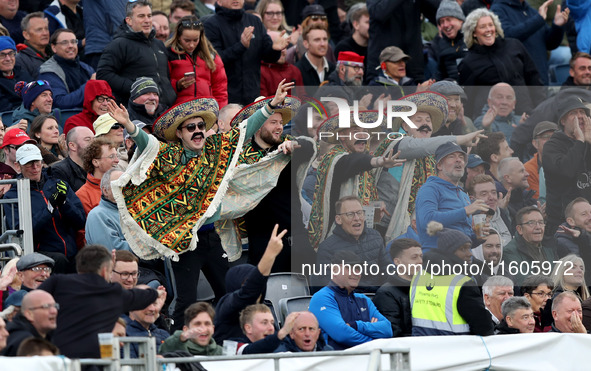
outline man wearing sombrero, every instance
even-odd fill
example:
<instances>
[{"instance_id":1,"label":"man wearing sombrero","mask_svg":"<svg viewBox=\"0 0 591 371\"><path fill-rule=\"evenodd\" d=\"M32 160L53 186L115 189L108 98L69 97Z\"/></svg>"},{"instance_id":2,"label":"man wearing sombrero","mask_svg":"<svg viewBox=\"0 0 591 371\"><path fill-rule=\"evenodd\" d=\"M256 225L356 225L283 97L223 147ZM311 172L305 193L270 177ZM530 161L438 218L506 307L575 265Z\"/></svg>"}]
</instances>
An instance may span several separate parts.
<instances>
[{"instance_id":1,"label":"man wearing sombrero","mask_svg":"<svg viewBox=\"0 0 591 371\"><path fill-rule=\"evenodd\" d=\"M483 137L482 130L461 136L443 136L431 138L432 133L436 132L446 120L448 113L448 105L447 100L444 96L434 92L420 92L405 96L400 99L416 104L417 112L409 118L417 128L413 128L400 118L396 118L393 123L393 129L405 136L399 141L384 140L375 152L375 156L395 150L400 151L400 158L408 160L402 167L392 168L387 172L377 169L376 174L379 184L379 198L386 203L386 208L391 215L386 214L377 228L384 233L387 240L394 238L405 232L410 223L410 217L414 210L416 194L418 190L425 182L429 176L436 175L436 164L433 156L437 148L442 144L452 142L465 146L474 146L473 140ZM403 110L405 106L397 106L395 110Z\"/></svg>"},{"instance_id":2,"label":"man wearing sombrero","mask_svg":"<svg viewBox=\"0 0 591 371\"><path fill-rule=\"evenodd\" d=\"M283 237L284 248L274 261L273 272L293 271L292 267L298 266L291 258L292 241L308 241L304 224L298 221L302 220L301 207L297 204L301 187L308 167L315 154L315 143L307 137L298 137L297 142L291 137L283 134L283 126L289 122L300 105L300 101L293 97L287 97L284 102L275 109L275 113L269 117L250 141L246 143L243 150L240 154L239 163L227 194L222 205L221 218L226 219L226 211L233 214L232 220L223 220L215 224L231 262L237 258L230 249L240 254L242 249L238 239L232 240L224 228L231 226L237 236L235 225L239 226L241 238L247 237L249 246L248 263L257 265L266 249L269 235L277 222L280 229L287 229L288 233ZM259 184L263 184L272 180L274 188L262 198L254 208L243 213L238 213L244 200L252 194L260 193ZM247 119L264 106L265 102L262 98L242 109L232 120L230 124L234 126ZM312 252L308 242L305 247L298 242L298 253L293 257L300 257L305 251ZM299 176L292 177L292 163ZM292 157L292 149L297 148L297 156ZM236 183L243 179L244 183L237 188ZM235 219L235 215L245 215L240 219ZM256 177L251 176L256 173Z\"/></svg>"},{"instance_id":3,"label":"man wearing sombrero","mask_svg":"<svg viewBox=\"0 0 591 371\"><path fill-rule=\"evenodd\" d=\"M362 200L363 205L368 205L373 201L378 201L378 197L375 178L371 170L375 168L390 168L402 165L403 160L397 160L398 154L394 155L390 151L388 155L375 157L367 153L369 134L365 129L354 125L349 128L343 128L339 126L339 115L330 116L319 128L317 132L326 134L320 137L321 139L335 145L321 160L317 171L317 181L308 230L310 241L315 250L330 233L331 228L330 221L335 220L335 213L334 206L337 200L345 196L355 195ZM375 123L378 119L378 111L360 111L358 117L361 122L368 123ZM350 122L354 121L352 112ZM333 133L332 137L327 133Z\"/></svg>"},{"instance_id":4,"label":"man wearing sombrero","mask_svg":"<svg viewBox=\"0 0 591 371\"><path fill-rule=\"evenodd\" d=\"M148 260L157 258L168 257L172 258L178 294L184 293L182 297L178 295L173 317L177 325L182 326L184 308L196 301L195 294L199 270L204 263L208 263L209 281L218 299L225 291L225 275L228 263L213 224L219 217L219 207L225 194L238 160L237 154L241 151L246 140L254 135L274 110L285 98L293 83L280 82L277 94L249 119L225 133L206 137L205 133L213 126L217 118L218 106L214 99L198 99L174 106L166 112L154 123L153 132L155 136L166 139L169 143L160 143L155 137L137 129L130 120L124 107L110 103L109 112L119 123L123 124L137 145L137 150L127 170L113 185L112 189L120 211L123 233L131 248L140 258ZM177 255L186 253L181 260Z\"/></svg>"}]
</instances>

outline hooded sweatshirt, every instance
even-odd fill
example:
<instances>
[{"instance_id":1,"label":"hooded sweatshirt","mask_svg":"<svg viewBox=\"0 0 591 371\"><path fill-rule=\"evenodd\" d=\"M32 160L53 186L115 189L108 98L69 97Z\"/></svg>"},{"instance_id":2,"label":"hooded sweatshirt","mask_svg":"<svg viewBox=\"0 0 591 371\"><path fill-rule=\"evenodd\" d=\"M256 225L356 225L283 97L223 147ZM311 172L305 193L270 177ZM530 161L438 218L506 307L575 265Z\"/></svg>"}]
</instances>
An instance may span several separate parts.
<instances>
[{"instance_id":1,"label":"hooded sweatshirt","mask_svg":"<svg viewBox=\"0 0 591 371\"><path fill-rule=\"evenodd\" d=\"M77 126L86 126L94 132L93 123L99 117L92 109L92 101L98 96L105 95L114 99L112 91L108 83L103 80L89 80L86 84L84 94L83 111L67 119L64 128L64 134L67 134L73 128Z\"/></svg>"}]
</instances>

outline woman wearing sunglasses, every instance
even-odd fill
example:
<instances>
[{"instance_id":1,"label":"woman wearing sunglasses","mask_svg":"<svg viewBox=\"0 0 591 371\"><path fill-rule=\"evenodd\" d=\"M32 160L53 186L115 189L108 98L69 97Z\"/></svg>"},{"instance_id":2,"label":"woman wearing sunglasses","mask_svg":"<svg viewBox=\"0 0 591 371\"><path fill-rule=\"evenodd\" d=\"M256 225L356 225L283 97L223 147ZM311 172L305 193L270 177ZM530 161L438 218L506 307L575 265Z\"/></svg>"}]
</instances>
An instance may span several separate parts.
<instances>
[{"instance_id":1,"label":"woman wearing sunglasses","mask_svg":"<svg viewBox=\"0 0 591 371\"><path fill-rule=\"evenodd\" d=\"M220 108L228 104L227 78L223 63L219 55L214 49L205 35L203 24L194 15L181 18L171 39L166 43L169 63L171 82L177 94L176 104L199 98L215 98Z\"/></svg>"}]
</instances>

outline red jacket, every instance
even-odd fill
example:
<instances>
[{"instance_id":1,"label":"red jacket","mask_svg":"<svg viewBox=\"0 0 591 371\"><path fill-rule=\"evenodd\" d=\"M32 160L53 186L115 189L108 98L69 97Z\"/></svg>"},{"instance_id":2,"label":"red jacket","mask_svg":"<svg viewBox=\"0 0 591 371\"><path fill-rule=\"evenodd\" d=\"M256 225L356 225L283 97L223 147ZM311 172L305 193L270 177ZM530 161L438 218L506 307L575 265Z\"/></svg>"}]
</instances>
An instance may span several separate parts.
<instances>
[{"instance_id":1,"label":"red jacket","mask_svg":"<svg viewBox=\"0 0 591 371\"><path fill-rule=\"evenodd\" d=\"M300 70L294 65L288 63L282 64L261 62L261 72L260 95L267 97L275 94L280 81L286 78L286 82L295 82L295 96L302 98L305 94L304 84Z\"/></svg>"},{"instance_id":2,"label":"red jacket","mask_svg":"<svg viewBox=\"0 0 591 371\"><path fill-rule=\"evenodd\" d=\"M220 109L228 104L227 78L223 63L219 55L215 54L214 62L216 67L215 71L210 70L204 60L197 56L193 59L189 54L185 53L180 54L174 51L169 47L167 51L168 57L171 83L177 94L175 105L184 102L194 99L203 98L214 98L217 102ZM196 83L185 89L177 90L177 81L181 79L188 72L195 72Z\"/></svg>"},{"instance_id":3,"label":"red jacket","mask_svg":"<svg viewBox=\"0 0 591 371\"><path fill-rule=\"evenodd\" d=\"M64 128L64 134L67 135L68 131L77 126L85 126L92 130L93 134L95 132L93 126L94 121L99 117L92 109L92 101L98 96L105 95L110 97L114 100L111 88L107 82L103 80L89 80L86 84L85 88L83 106L83 110L82 112L72 116L66 120Z\"/></svg>"}]
</instances>

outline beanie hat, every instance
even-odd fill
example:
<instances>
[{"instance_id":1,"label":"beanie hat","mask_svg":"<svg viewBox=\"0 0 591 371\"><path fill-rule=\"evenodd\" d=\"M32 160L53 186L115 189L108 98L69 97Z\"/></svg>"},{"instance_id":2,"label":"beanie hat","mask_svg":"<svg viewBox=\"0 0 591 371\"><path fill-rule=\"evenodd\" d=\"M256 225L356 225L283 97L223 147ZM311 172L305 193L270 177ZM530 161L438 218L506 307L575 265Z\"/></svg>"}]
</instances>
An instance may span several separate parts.
<instances>
[{"instance_id":1,"label":"beanie hat","mask_svg":"<svg viewBox=\"0 0 591 371\"><path fill-rule=\"evenodd\" d=\"M427 226L427 233L431 236L437 236L437 248L443 255L453 255L459 248L467 243L472 243L471 239L465 234L459 230L444 228L442 224L434 221L430 221Z\"/></svg>"},{"instance_id":2,"label":"beanie hat","mask_svg":"<svg viewBox=\"0 0 591 371\"><path fill-rule=\"evenodd\" d=\"M453 17L465 22L465 16L459 4L454 0L443 0L440 4L438 9L436 13L436 23L439 24L440 18L445 17Z\"/></svg>"},{"instance_id":3,"label":"beanie hat","mask_svg":"<svg viewBox=\"0 0 591 371\"><path fill-rule=\"evenodd\" d=\"M0 36L0 51L3 50L10 49L15 51L16 53L16 47L15 43L11 37L7 36Z\"/></svg>"},{"instance_id":4,"label":"beanie hat","mask_svg":"<svg viewBox=\"0 0 591 371\"><path fill-rule=\"evenodd\" d=\"M17 94L22 97L24 107L28 110L30 110L32 104L35 99L42 93L47 90L52 92L51 87L47 81L43 80L38 80L28 83L22 81L16 82L14 89Z\"/></svg>"},{"instance_id":5,"label":"beanie hat","mask_svg":"<svg viewBox=\"0 0 591 371\"><path fill-rule=\"evenodd\" d=\"M130 100L132 101L144 94L151 92L153 92L159 95L160 94L159 89L156 83L152 78L148 77L138 77L133 83L131 87L130 96Z\"/></svg>"}]
</instances>

